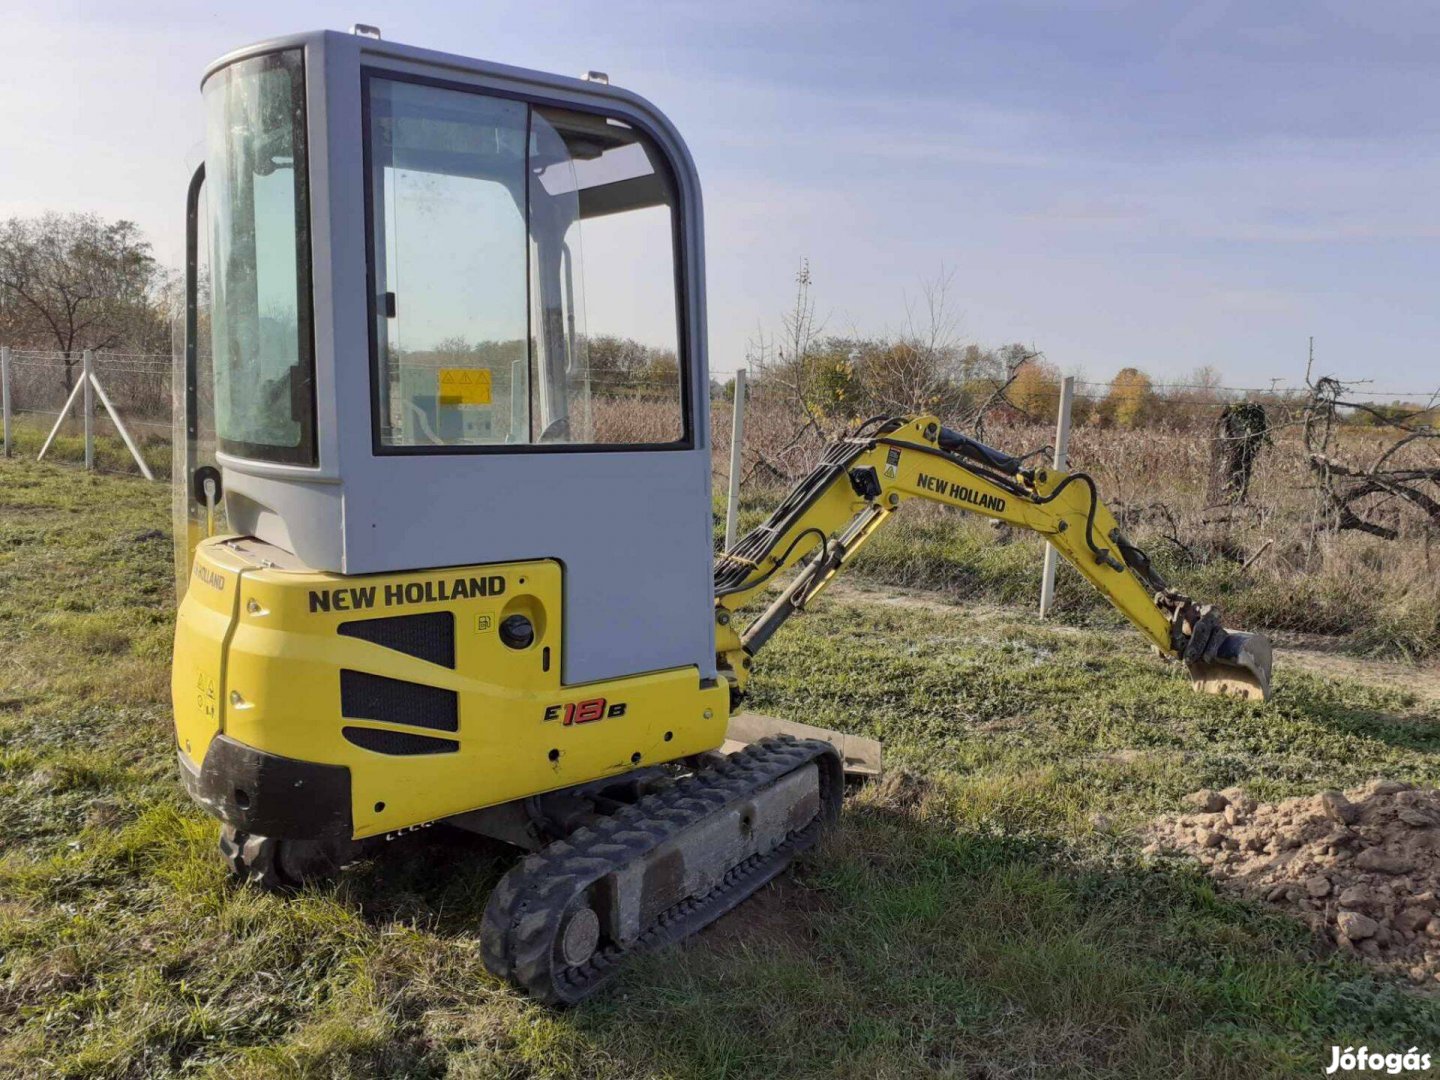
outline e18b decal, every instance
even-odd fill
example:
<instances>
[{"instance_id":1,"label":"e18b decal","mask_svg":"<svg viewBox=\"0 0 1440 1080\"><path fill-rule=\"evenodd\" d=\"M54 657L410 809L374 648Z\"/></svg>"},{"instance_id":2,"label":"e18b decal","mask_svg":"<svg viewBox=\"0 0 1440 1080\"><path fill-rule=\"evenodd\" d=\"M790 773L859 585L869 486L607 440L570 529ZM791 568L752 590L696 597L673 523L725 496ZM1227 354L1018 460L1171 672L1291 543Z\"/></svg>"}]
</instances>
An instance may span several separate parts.
<instances>
[{"instance_id":1,"label":"e18b decal","mask_svg":"<svg viewBox=\"0 0 1440 1080\"><path fill-rule=\"evenodd\" d=\"M561 720L563 727L594 722L607 718L613 718L625 715L627 704L622 702L608 703L606 698L595 698L577 702L551 705L546 708L544 716L545 721Z\"/></svg>"}]
</instances>

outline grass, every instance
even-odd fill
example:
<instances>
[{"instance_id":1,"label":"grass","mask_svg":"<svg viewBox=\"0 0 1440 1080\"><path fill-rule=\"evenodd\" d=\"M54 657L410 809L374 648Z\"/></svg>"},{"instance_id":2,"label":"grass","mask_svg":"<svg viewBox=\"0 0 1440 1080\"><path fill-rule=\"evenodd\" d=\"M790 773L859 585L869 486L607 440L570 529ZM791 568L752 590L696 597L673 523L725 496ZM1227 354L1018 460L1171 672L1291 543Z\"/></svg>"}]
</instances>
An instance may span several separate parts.
<instances>
[{"instance_id":1,"label":"grass","mask_svg":"<svg viewBox=\"0 0 1440 1080\"><path fill-rule=\"evenodd\" d=\"M643 960L602 1000L561 1014L532 1006L485 973L476 940L481 910L511 855L479 839L432 829L347 873L338 884L279 899L232 886L213 852L215 825L183 798L174 775L167 688L172 577L165 486L16 460L0 466L0 1075L88 1076L345 1077L1236 1077L1315 1075L1333 1044L1393 1049L1440 1046L1440 1005L1323 949L1295 922L1220 894L1189 864L1143 857L1131 829L1201 785L1247 784L1266 799L1380 776L1440 781L1440 716L1411 694L1279 668L1276 701L1267 708L1194 696L1126 630L1037 625L1022 616L828 602L778 635L756 665L754 708L884 738L895 779L857 794L823 852L692 945Z\"/></svg>"},{"instance_id":2,"label":"grass","mask_svg":"<svg viewBox=\"0 0 1440 1080\"><path fill-rule=\"evenodd\" d=\"M139 470L132 455L107 417L100 415L96 418L95 436L93 440L95 470L104 473L140 476ZM15 418L12 428L15 457L35 459L44 444L54 420L54 415L23 415ZM152 422L142 427L136 426L132 433L153 475L162 480L169 476L171 461L169 433L158 434ZM73 418L67 420L47 451L46 459L53 462L84 466L84 438L81 422Z\"/></svg>"}]
</instances>

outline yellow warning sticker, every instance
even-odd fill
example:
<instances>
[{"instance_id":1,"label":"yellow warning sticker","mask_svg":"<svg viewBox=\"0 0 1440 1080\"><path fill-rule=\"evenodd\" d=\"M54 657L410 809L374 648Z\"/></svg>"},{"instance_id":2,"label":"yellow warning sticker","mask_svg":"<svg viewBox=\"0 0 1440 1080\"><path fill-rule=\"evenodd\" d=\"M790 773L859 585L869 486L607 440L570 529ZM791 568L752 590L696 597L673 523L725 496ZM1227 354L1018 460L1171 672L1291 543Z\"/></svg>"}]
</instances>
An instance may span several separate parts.
<instances>
[{"instance_id":1,"label":"yellow warning sticker","mask_svg":"<svg viewBox=\"0 0 1440 1080\"><path fill-rule=\"evenodd\" d=\"M438 403L443 406L470 405L491 405L492 382L490 370L485 368L472 369L464 368L439 368L438 373Z\"/></svg>"}]
</instances>

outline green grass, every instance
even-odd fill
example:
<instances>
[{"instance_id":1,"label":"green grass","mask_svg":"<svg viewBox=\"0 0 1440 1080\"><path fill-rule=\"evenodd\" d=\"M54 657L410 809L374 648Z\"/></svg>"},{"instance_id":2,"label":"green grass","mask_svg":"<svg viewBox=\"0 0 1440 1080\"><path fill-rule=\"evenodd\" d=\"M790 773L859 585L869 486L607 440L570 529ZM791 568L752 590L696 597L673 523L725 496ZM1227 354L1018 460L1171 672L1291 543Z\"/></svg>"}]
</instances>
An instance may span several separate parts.
<instances>
[{"instance_id":1,"label":"green grass","mask_svg":"<svg viewBox=\"0 0 1440 1080\"><path fill-rule=\"evenodd\" d=\"M103 473L140 476L135 460L107 417L98 415L93 443L95 469ZM14 457L34 459L44 444L54 420L54 415L32 414L16 417L12 426L13 452ZM170 435L149 424L143 427L136 425L131 433L153 474L163 481L169 477L171 468ZM67 420L47 451L46 462L84 466L84 439L81 421L72 418Z\"/></svg>"},{"instance_id":2,"label":"green grass","mask_svg":"<svg viewBox=\"0 0 1440 1080\"><path fill-rule=\"evenodd\" d=\"M1440 778L1440 718L1412 695L1280 668L1271 707L1196 697L1128 631L1038 626L1026 618L827 602L779 634L756 664L754 708L882 737L898 778L853 797L834 836L789 879L689 946L640 961L607 997L566 1013L537 1009L484 972L476 934L488 892L513 855L468 835L431 830L348 872L338 884L285 900L232 886L213 851L215 826L178 791L167 698L172 575L165 486L14 460L0 463L0 1075L72 1076L581 1077L1239 1077L1316 1075L1332 1043L1401 1049L1440 1046L1440 1006L1323 949L1294 921L1221 895L1188 863L1144 858L1131 829L1199 786L1245 783L1266 799L1386 775L1433 783Z\"/></svg>"}]
</instances>

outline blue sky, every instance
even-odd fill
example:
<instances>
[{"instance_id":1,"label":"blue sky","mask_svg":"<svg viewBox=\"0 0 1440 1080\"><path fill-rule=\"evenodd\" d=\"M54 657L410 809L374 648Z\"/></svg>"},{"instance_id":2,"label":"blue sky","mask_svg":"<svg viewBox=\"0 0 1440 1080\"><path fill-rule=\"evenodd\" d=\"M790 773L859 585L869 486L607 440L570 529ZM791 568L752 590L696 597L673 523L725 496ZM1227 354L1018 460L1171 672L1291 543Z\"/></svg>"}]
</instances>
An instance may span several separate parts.
<instances>
[{"instance_id":1,"label":"blue sky","mask_svg":"<svg viewBox=\"0 0 1440 1080\"><path fill-rule=\"evenodd\" d=\"M436 2L312 4L257 1L239 4L6 4L6 61L0 65L0 217L50 208L89 210L139 221L167 261L179 261L182 190L202 139L198 76L208 60L238 44L292 30L376 22L390 39L573 74L595 67L658 103L684 132L701 171L707 202L712 367L733 370L758 327L775 327L801 256L810 258L819 310L833 331L884 332L903 323L906 299L945 267L955 272L950 294L966 339L1034 344L1061 368L1101 379L1130 364L1171 380L1209 363L1238 387L1301 378L1308 334L1322 369L1373 381L1374 391L1419 390L1440 382L1440 107L1440 5L1419 2L858 4Z\"/></svg>"}]
</instances>

